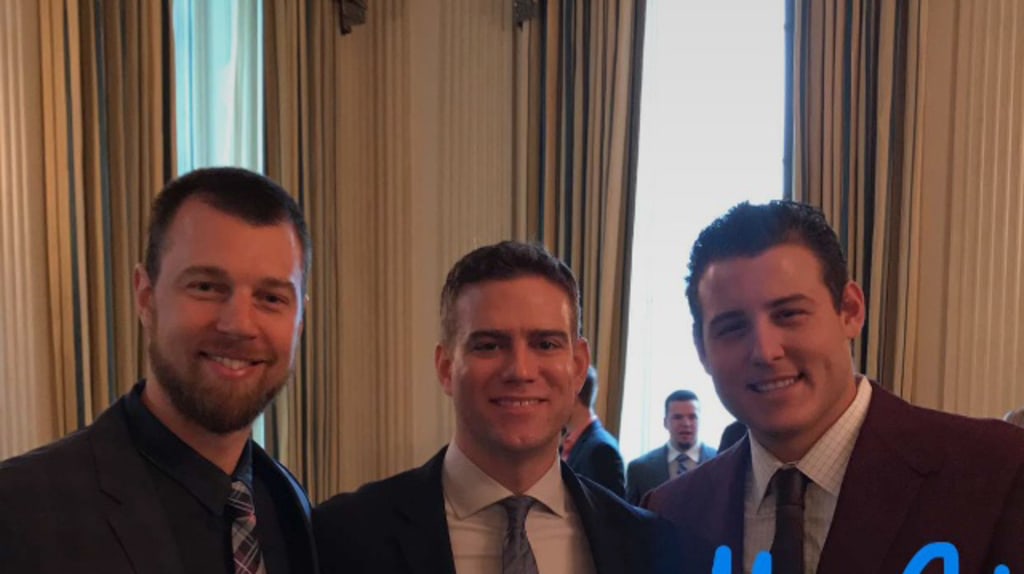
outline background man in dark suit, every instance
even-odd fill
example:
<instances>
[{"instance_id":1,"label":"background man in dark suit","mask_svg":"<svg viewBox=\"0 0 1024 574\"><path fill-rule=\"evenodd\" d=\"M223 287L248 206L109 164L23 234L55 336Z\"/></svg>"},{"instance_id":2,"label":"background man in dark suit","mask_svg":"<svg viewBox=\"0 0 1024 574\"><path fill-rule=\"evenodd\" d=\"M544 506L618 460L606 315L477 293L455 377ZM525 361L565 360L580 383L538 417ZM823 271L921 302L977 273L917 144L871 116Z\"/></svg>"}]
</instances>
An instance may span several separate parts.
<instances>
[{"instance_id":1,"label":"background man in dark suit","mask_svg":"<svg viewBox=\"0 0 1024 574\"><path fill-rule=\"evenodd\" d=\"M598 376L595 368L590 365L586 378L574 404L569 421L566 426L567 434L563 444L562 457L573 471L602 485L621 497L625 496L624 465L616 439L604 428L593 409L593 405L598 389Z\"/></svg>"},{"instance_id":2,"label":"background man in dark suit","mask_svg":"<svg viewBox=\"0 0 1024 574\"><path fill-rule=\"evenodd\" d=\"M453 398L456 421L453 441L422 467L332 498L314 511L314 525L324 573L519 574L633 574L675 572L677 565L670 526L646 511L631 506L588 479L576 475L558 457L559 438L590 364L589 343L581 336L578 284L569 268L541 247L511 241L476 249L461 259L450 271L441 294L441 341L435 349L435 367L443 391Z\"/></svg>"},{"instance_id":3,"label":"background man in dark suit","mask_svg":"<svg viewBox=\"0 0 1024 574\"><path fill-rule=\"evenodd\" d=\"M849 342L860 334L865 315L864 294L848 276L846 261L834 232L817 209L791 202L777 201L764 205L739 204L701 233L691 252L687 290L698 353L726 408L749 427L749 434L734 447L695 471L652 492L646 505L677 523L687 572L709 573L717 546L728 545L732 550L732 572L750 571L758 553L771 549L774 572L900 573L924 545L942 540L958 547L961 572L992 572L999 563L1017 572L1024 569L1024 432L1000 422L969 419L911 406L854 372Z\"/></svg>"},{"instance_id":4,"label":"background man in dark suit","mask_svg":"<svg viewBox=\"0 0 1024 574\"><path fill-rule=\"evenodd\" d=\"M302 320L310 254L310 238L300 209L285 191L265 177L239 169L219 168L195 171L169 183L154 202L144 263L134 273L136 306L147 337L152 377L139 383L86 428L52 444L0 464L0 573L41 573L90 572L152 574L316 572L307 496L288 472L250 440L251 424L291 376Z\"/></svg>"},{"instance_id":5,"label":"background man in dark suit","mask_svg":"<svg viewBox=\"0 0 1024 574\"><path fill-rule=\"evenodd\" d=\"M678 390L671 393L665 400L665 413L663 424L670 438L666 444L647 453L629 463L627 474L627 500L632 504L639 504L643 495L671 479L687 472L716 456L717 451L699 440L699 426L700 408L698 396L690 390Z\"/></svg>"}]
</instances>

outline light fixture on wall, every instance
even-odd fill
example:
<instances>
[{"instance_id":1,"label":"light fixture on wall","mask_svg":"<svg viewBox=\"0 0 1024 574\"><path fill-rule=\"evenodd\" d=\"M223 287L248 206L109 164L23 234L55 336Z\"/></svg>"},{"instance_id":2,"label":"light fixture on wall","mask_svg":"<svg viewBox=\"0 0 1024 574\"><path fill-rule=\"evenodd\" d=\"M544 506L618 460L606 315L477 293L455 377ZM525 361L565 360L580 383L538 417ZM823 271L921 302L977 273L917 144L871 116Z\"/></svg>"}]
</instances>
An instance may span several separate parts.
<instances>
[{"instance_id":1,"label":"light fixture on wall","mask_svg":"<svg viewBox=\"0 0 1024 574\"><path fill-rule=\"evenodd\" d=\"M366 23L367 4L368 0L334 0L336 4L340 30L341 35L345 35L351 33L354 26L362 25Z\"/></svg>"}]
</instances>

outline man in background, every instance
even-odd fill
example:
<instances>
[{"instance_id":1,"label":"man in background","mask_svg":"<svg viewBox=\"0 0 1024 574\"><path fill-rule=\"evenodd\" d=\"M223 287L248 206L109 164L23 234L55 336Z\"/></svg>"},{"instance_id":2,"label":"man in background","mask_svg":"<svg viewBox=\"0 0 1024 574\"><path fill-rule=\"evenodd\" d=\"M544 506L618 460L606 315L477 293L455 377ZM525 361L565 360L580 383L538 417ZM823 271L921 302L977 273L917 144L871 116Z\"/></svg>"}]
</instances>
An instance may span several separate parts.
<instances>
[{"instance_id":1,"label":"man in background","mask_svg":"<svg viewBox=\"0 0 1024 574\"><path fill-rule=\"evenodd\" d=\"M456 417L453 441L423 466L330 499L314 511L314 524L323 572L330 574L494 573L517 574L635 574L675 572L678 565L669 524L629 504L587 479L576 475L558 456L560 436L590 366L590 346L581 335L578 285L570 269L541 246L504 242L479 248L463 257L449 272L441 296L441 339L435 350L435 368L443 392L452 398Z\"/></svg>"},{"instance_id":2,"label":"man in background","mask_svg":"<svg viewBox=\"0 0 1024 574\"><path fill-rule=\"evenodd\" d=\"M577 474L584 476L612 491L620 497L625 497L625 488L624 465L616 439L603 427L593 408L598 393L598 376L595 368L590 365L584 383L573 406L569 421L566 426L567 434L563 444L562 458Z\"/></svg>"},{"instance_id":3,"label":"man in background","mask_svg":"<svg viewBox=\"0 0 1024 574\"><path fill-rule=\"evenodd\" d=\"M699 465L716 456L717 450L699 441L700 404L696 394L688 390L676 390L665 399L665 412L663 424L668 433L669 438L666 444L653 450L630 462L627 473L627 500L633 504L639 504L644 494L670 480L694 469Z\"/></svg>"},{"instance_id":4,"label":"man in background","mask_svg":"<svg viewBox=\"0 0 1024 574\"><path fill-rule=\"evenodd\" d=\"M52 444L0 464L0 572L63 573L67 572L267 574L316 572L307 496L291 475L250 439L252 423L291 378L301 328L311 249L309 234L300 209L286 192L264 176L238 169L217 168L195 171L169 183L154 202L144 262L134 270L135 305L146 335L152 377L139 382L86 428Z\"/></svg>"},{"instance_id":5,"label":"man in background","mask_svg":"<svg viewBox=\"0 0 1024 574\"><path fill-rule=\"evenodd\" d=\"M694 321L693 334L699 356L726 408L750 430L736 446L694 471L650 493L647 505L678 525L686 572L709 573L718 546L728 546L732 553L725 570L750 572L759 554L770 550L773 571L839 573L902 572L925 545L943 541L956 547L962 572L994 572L999 564L1014 572L1024 569L1024 431L998 421L970 419L912 406L854 371L850 342L860 335L867 311L863 291L848 275L847 263L836 235L816 208L784 200L764 205L739 204L702 231L691 251L686 293Z\"/></svg>"}]
</instances>

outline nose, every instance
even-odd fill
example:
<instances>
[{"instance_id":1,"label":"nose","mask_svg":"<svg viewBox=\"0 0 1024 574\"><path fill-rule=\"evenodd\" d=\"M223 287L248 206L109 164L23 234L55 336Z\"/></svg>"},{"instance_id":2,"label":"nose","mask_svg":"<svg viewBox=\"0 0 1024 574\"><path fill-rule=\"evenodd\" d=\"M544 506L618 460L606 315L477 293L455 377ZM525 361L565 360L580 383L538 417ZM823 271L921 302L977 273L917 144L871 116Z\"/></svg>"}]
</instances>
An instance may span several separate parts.
<instances>
[{"instance_id":1,"label":"nose","mask_svg":"<svg viewBox=\"0 0 1024 574\"><path fill-rule=\"evenodd\" d=\"M224 333L243 338L249 338L254 337L259 333L253 316L254 308L252 297L245 293L235 292L225 301L220 310L217 325L218 330Z\"/></svg>"},{"instance_id":2,"label":"nose","mask_svg":"<svg viewBox=\"0 0 1024 574\"><path fill-rule=\"evenodd\" d=\"M754 364L769 364L783 357L782 335L777 327L767 322L760 322L752 329L751 340L751 359Z\"/></svg>"},{"instance_id":3,"label":"nose","mask_svg":"<svg viewBox=\"0 0 1024 574\"><path fill-rule=\"evenodd\" d=\"M537 375L537 358L528 344L524 342L516 342L510 348L507 380L514 382L531 382L535 380Z\"/></svg>"}]
</instances>

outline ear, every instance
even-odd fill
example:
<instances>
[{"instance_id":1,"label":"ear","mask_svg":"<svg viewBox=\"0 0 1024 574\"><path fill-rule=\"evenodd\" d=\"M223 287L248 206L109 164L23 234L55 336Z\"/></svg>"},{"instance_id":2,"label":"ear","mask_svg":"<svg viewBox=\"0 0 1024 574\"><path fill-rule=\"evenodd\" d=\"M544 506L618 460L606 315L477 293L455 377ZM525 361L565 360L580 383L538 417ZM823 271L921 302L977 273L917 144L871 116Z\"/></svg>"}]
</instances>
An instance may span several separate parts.
<instances>
[{"instance_id":1,"label":"ear","mask_svg":"<svg viewBox=\"0 0 1024 574\"><path fill-rule=\"evenodd\" d=\"M574 394L578 395L586 379L587 372L591 364L591 352L588 339L579 336L573 344L574 349L573 358L574 380L576 384L574 386Z\"/></svg>"},{"instance_id":2,"label":"ear","mask_svg":"<svg viewBox=\"0 0 1024 574\"><path fill-rule=\"evenodd\" d=\"M147 329L152 325L152 302L154 295L154 285L143 265L139 263L133 268L133 278L134 300L137 314L142 325Z\"/></svg>"},{"instance_id":3,"label":"ear","mask_svg":"<svg viewBox=\"0 0 1024 574\"><path fill-rule=\"evenodd\" d=\"M843 290L839 313L845 335L849 339L853 339L859 336L865 321L866 315L866 304L864 294L862 290L857 283L851 280L846 285Z\"/></svg>"},{"instance_id":4,"label":"ear","mask_svg":"<svg viewBox=\"0 0 1024 574\"><path fill-rule=\"evenodd\" d=\"M453 392L451 371L453 362L452 353L443 343L438 343L435 349L435 368L439 382L443 391L446 395L451 396Z\"/></svg>"}]
</instances>

